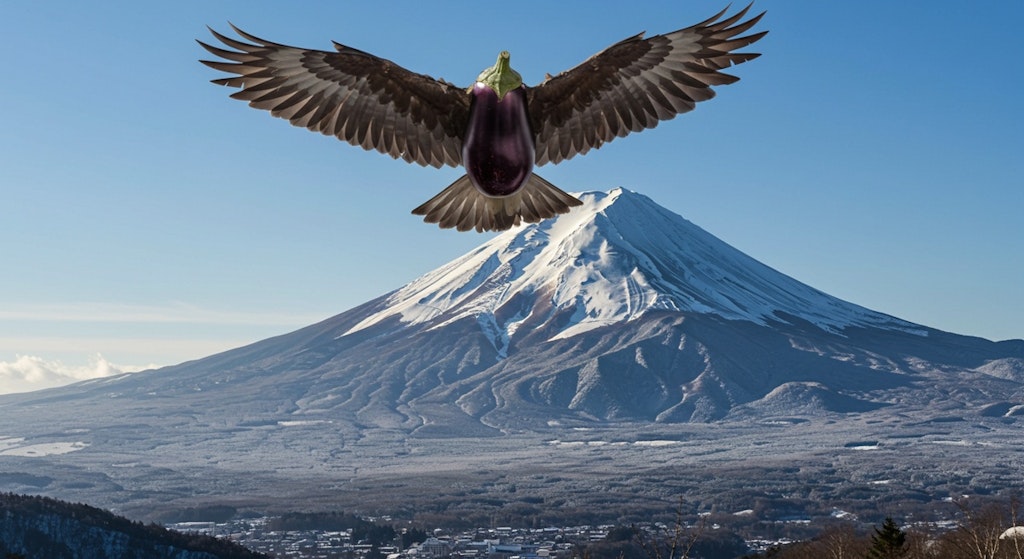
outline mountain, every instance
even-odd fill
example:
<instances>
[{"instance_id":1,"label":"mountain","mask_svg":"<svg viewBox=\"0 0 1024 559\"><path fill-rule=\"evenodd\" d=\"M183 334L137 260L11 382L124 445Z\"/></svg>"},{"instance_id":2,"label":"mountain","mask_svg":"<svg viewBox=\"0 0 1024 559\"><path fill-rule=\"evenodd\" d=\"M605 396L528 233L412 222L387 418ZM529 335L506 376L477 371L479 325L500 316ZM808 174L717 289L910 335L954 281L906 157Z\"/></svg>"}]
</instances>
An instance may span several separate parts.
<instances>
[{"instance_id":1,"label":"mountain","mask_svg":"<svg viewBox=\"0 0 1024 559\"><path fill-rule=\"evenodd\" d=\"M550 495L562 491L580 503L578 478L542 482L523 472L553 467L582 468L589 483L615 475L663 480L662 475L716 454L715 462L767 467L762 453L777 444L776 461L790 455L831 461L863 447L899 449L900 457L932 455L931 436L972 443L980 433L1000 444L1024 407L1024 340L996 342L938 331L834 298L762 264L640 194L620 189L580 195L584 205L554 219L513 229L403 287L318 324L195 362L0 399L0 487L59 495L94 495L125 508L156 501L187 506L204 502L198 491L265 505L285 494L328 506L370 489L380 507L391 498L379 489L397 483L407 504L419 493L437 506L437 479L458 471L462 483L478 474L489 493L497 485L480 471L507 477L516 467L493 473L494 464L523 463L519 485ZM875 459L862 452L833 465L842 472ZM741 468L722 473L722 481L750 475ZM337 488L327 495L300 480ZM601 469L602 460L612 460L617 468Z\"/></svg>"},{"instance_id":2,"label":"mountain","mask_svg":"<svg viewBox=\"0 0 1024 559\"><path fill-rule=\"evenodd\" d=\"M402 429L414 434L428 432L480 433L573 420L682 422L720 420L737 408L768 398L788 383L815 383L816 391L788 391L789 400L810 401L819 390L845 395L817 400L824 411L864 410L884 404L867 400L874 391L904 387L934 370L975 370L1004 380L1024 355L1024 341L997 343L939 332L831 297L756 261L639 194L621 190L583 195L584 206L570 214L499 235L475 250L389 294L326 321L294 333L162 372L163 382L140 375L121 384L167 396L197 389L235 397L226 387L268 382L260 405L286 411L294 420L327 417L374 427Z\"/></svg>"},{"instance_id":3,"label":"mountain","mask_svg":"<svg viewBox=\"0 0 1024 559\"><path fill-rule=\"evenodd\" d=\"M759 263L696 226L641 195L618 188L612 192L584 194L584 207L560 218L501 235L467 255L416 280L386 298L386 308L370 313L345 334L358 332L397 316L405 327L430 323L435 329L467 317L476 319L491 339L499 355L503 358L521 325L530 330L543 330L548 341L573 337L607 325L627 323L659 311L705 315L757 324L787 323L786 315L815 324L829 333L852 327L872 327L926 334L922 327L833 298Z\"/></svg>"},{"instance_id":4,"label":"mountain","mask_svg":"<svg viewBox=\"0 0 1024 559\"><path fill-rule=\"evenodd\" d=\"M268 556L253 552L229 541L201 535L188 535L151 525L147 526L90 506L68 503L46 498L0 493L0 554L5 557L45 557L49 559L72 559L80 557L134 559L259 559Z\"/></svg>"}]
</instances>

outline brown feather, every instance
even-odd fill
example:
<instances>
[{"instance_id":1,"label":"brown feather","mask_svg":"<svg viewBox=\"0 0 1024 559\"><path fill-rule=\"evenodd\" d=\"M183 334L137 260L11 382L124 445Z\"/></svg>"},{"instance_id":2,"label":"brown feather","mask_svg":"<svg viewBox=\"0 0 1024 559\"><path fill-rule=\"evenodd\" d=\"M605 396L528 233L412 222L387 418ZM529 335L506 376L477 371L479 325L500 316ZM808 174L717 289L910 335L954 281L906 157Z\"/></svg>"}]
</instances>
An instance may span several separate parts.
<instances>
[{"instance_id":1,"label":"brown feather","mask_svg":"<svg viewBox=\"0 0 1024 559\"><path fill-rule=\"evenodd\" d=\"M246 101L255 108L266 110L299 126L407 161L436 167L461 165L462 138L468 118L469 97L464 89L424 75L411 72L386 60L334 42L335 52L301 49L260 39L232 25L236 33L248 42L230 38L211 29L212 35L235 52L199 42L209 52L223 60L201 61L208 66L234 76L212 80L219 85L243 88L230 97Z\"/></svg>"},{"instance_id":2,"label":"brown feather","mask_svg":"<svg viewBox=\"0 0 1024 559\"><path fill-rule=\"evenodd\" d=\"M767 32L740 36L759 22L764 13L743 20L750 9L750 5L724 20L727 9L698 24L673 32L644 39L642 33L625 39L607 48L576 67L551 78L527 91L531 124L536 134L536 164L557 163L596 148L617 137L656 126L660 122L693 109L696 103L714 97L711 87L736 82L738 78L718 71L757 58L758 54L733 52L761 39ZM604 119L608 126L597 126Z\"/></svg>"},{"instance_id":3,"label":"brown feather","mask_svg":"<svg viewBox=\"0 0 1024 559\"><path fill-rule=\"evenodd\" d=\"M498 198L485 196L473 186L468 176L463 175L441 192L420 206L412 210L412 214L424 216L424 222L436 223L443 228L455 228L460 231L475 229L479 232L506 230L523 222L532 223L569 211L571 207L582 205L579 200L556 187L536 174L532 174L521 190L509 196Z\"/></svg>"}]
</instances>

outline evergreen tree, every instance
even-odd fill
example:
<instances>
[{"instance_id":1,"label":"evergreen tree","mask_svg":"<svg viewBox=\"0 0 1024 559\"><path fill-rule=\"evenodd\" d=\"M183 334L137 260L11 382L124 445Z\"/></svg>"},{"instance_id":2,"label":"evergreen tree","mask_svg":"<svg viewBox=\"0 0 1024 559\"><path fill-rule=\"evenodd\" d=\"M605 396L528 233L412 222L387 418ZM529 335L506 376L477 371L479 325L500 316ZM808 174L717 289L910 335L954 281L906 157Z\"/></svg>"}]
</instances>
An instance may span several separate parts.
<instances>
[{"instance_id":1,"label":"evergreen tree","mask_svg":"<svg viewBox=\"0 0 1024 559\"><path fill-rule=\"evenodd\" d=\"M875 533L871 538L871 546L867 554L867 559L897 559L905 556L907 552L906 545L906 534L896 524L891 518L887 517L884 522L881 528L874 528Z\"/></svg>"},{"instance_id":2,"label":"evergreen tree","mask_svg":"<svg viewBox=\"0 0 1024 559\"><path fill-rule=\"evenodd\" d=\"M415 528L409 528L401 533L401 540L402 548L405 549L409 548L413 543L421 543L427 539L427 535L424 530Z\"/></svg>"}]
</instances>

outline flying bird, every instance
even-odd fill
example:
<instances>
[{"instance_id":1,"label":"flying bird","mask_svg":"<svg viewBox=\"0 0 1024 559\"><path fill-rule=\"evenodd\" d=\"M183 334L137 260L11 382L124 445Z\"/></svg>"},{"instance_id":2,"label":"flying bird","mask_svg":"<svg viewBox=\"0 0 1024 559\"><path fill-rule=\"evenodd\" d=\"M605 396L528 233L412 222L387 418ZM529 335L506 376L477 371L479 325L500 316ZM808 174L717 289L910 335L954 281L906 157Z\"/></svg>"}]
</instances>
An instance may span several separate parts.
<instances>
[{"instance_id":1,"label":"flying bird","mask_svg":"<svg viewBox=\"0 0 1024 559\"><path fill-rule=\"evenodd\" d=\"M562 214L582 203L533 172L534 166L557 163L585 153L619 137L653 127L716 95L712 87L737 82L738 78L720 70L759 57L757 53L734 52L759 40L767 31L742 36L760 20L764 12L743 21L751 5L724 20L727 9L696 25L646 39L643 32L614 44L579 65L531 87L511 68L509 52L500 52L495 65L483 71L468 89L406 69L389 60L334 42L335 52L302 49L264 40L231 26L244 41L209 31L230 50L199 42L207 51L223 60L200 62L233 76L212 80L216 84L241 88L231 96L301 127L423 166L463 166L467 173L412 212L430 223L459 230L498 231Z\"/></svg>"}]
</instances>

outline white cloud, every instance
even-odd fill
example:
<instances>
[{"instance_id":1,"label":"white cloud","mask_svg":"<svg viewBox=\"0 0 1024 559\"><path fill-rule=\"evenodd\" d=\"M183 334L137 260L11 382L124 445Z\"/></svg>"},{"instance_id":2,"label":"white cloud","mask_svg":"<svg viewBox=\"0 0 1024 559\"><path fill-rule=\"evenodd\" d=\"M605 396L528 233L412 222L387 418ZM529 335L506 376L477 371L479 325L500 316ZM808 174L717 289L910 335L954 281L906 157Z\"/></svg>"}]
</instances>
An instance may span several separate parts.
<instances>
[{"instance_id":1,"label":"white cloud","mask_svg":"<svg viewBox=\"0 0 1024 559\"><path fill-rule=\"evenodd\" d=\"M67 365L60 361L52 361L32 356L18 355L13 362L0 362L0 394L32 391L64 385L79 381L105 377L152 368L152 366L137 367L133 366L120 366L111 363L97 353L88 364L77 366Z\"/></svg>"},{"instance_id":2,"label":"white cloud","mask_svg":"<svg viewBox=\"0 0 1024 559\"><path fill-rule=\"evenodd\" d=\"M183 303L152 305L83 302L34 304L21 302L0 305L0 394L38 390L85 380L179 363L215 354L286 332L290 329L323 320L323 316L309 314L242 309L236 310L211 309ZM129 366L125 363L143 363L147 366ZM102 355L107 355L119 364L114 364Z\"/></svg>"}]
</instances>

